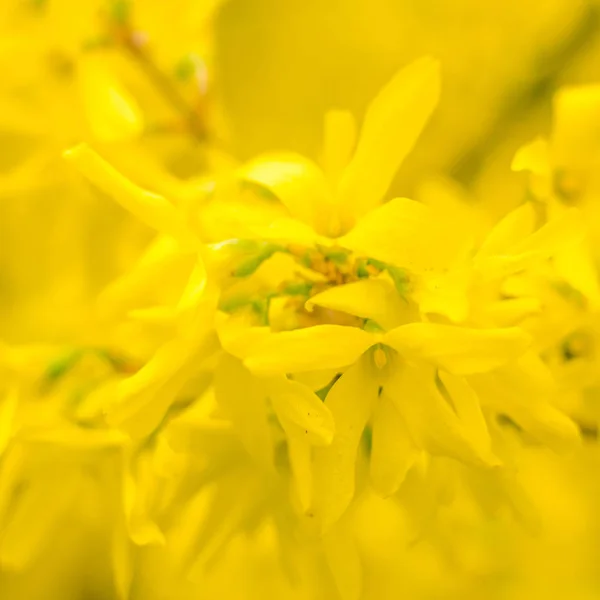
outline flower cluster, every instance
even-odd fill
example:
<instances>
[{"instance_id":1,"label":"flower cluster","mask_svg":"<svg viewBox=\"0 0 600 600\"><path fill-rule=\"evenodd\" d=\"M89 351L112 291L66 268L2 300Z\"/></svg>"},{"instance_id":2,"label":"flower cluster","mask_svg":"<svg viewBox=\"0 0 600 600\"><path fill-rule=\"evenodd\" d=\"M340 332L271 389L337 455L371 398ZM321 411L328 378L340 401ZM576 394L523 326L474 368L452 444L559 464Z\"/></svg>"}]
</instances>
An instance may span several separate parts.
<instances>
[{"instance_id":1,"label":"flower cluster","mask_svg":"<svg viewBox=\"0 0 600 600\"><path fill-rule=\"evenodd\" d=\"M189 98L204 99L204 64L194 52L178 62L170 82L163 67L192 45L182 32L196 32L188 20L168 30L171 55L152 62L125 2L113 2L104 27L90 32L56 32L60 41L78 40L55 60L68 61L70 101L76 84L84 128L68 131L64 166L72 189L107 194L154 233L140 258L104 287L75 344L58 346L0 345L0 585L4 580L9 598L35 597L21 577L35 567L50 584L47 597L104 598L179 599L203 597L340 599L481 597L473 572L483 581L510 567L511 559L497 554L509 531L537 531L541 524L532 491L539 485L562 489L558 468L588 439L596 439L600 414L597 345L600 333L599 234L600 91L597 86L565 88L556 95L553 135L524 146L513 159L513 170L527 172L522 203L496 221L449 185L432 186L419 200L389 197L391 182L435 111L441 89L438 61L423 57L400 70L370 103L360 129L350 111L332 110L325 115L319 164L294 153L269 154L241 164L220 160L199 178L177 180L163 168L171 152L148 161L140 149L148 130L142 110L117 77L139 78L110 55L119 44L169 105L158 108L142 93L151 115L176 112L178 133L211 142L201 108L190 110ZM27 159L43 167L56 158L56 135ZM32 184L29 163L11 176L10 185ZM141 2L139 19L144 22L160 4Z\"/></svg>"}]
</instances>

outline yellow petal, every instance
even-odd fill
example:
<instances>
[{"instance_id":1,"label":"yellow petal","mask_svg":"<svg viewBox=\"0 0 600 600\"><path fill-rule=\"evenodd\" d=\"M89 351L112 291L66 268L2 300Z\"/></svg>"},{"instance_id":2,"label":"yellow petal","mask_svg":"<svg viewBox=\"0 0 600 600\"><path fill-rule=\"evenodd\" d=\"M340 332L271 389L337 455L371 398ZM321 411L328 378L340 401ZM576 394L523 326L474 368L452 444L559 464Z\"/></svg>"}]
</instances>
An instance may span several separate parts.
<instances>
[{"instance_id":1,"label":"yellow petal","mask_svg":"<svg viewBox=\"0 0 600 600\"><path fill-rule=\"evenodd\" d=\"M403 316L406 312L406 304L400 297L398 292L392 282L384 279L365 279L349 284L333 287L310 298L305 305L310 311L314 305L346 313L374 321L386 330L401 324Z\"/></svg>"},{"instance_id":2,"label":"yellow petal","mask_svg":"<svg viewBox=\"0 0 600 600\"><path fill-rule=\"evenodd\" d=\"M156 230L173 236L183 241L187 244L191 243L189 234L174 206L163 197L141 189L121 174L89 147L83 144L65 152L64 156L78 168L80 172L105 193L112 197L127 210L147 225Z\"/></svg>"},{"instance_id":3,"label":"yellow petal","mask_svg":"<svg viewBox=\"0 0 600 600\"><path fill-rule=\"evenodd\" d=\"M525 226L520 230L516 226L503 242L502 247L498 244L494 249L485 248L485 252L481 252L477 255L475 264L481 273L488 278L506 277L517 272L522 271L541 260L545 260L556 255L567 245L581 242L584 237L584 228L582 212L575 208L571 208L562 212L560 218L554 218L530 235L525 235ZM515 216L513 212L504 221L509 221ZM519 211L526 215L524 206Z\"/></svg>"},{"instance_id":4,"label":"yellow petal","mask_svg":"<svg viewBox=\"0 0 600 600\"><path fill-rule=\"evenodd\" d=\"M338 240L341 245L353 251L359 256L374 258L381 261L419 273L446 268L454 263L468 241L461 235L457 235L448 219L443 219L432 209L421 203L404 198L398 198L390 201L368 214L346 235Z\"/></svg>"},{"instance_id":5,"label":"yellow petal","mask_svg":"<svg viewBox=\"0 0 600 600\"><path fill-rule=\"evenodd\" d=\"M130 139L140 134L143 130L144 126L142 114L133 97L124 89L106 66L105 58L88 54L79 63L79 80L83 107L93 135L101 142L114 142Z\"/></svg>"},{"instance_id":6,"label":"yellow petal","mask_svg":"<svg viewBox=\"0 0 600 600\"><path fill-rule=\"evenodd\" d=\"M265 381L266 389L274 409L278 416L297 425L311 443L319 445L325 445L331 443L335 428L334 420L329 409L314 392L304 385L298 382L290 380L284 377L276 377Z\"/></svg>"},{"instance_id":7,"label":"yellow petal","mask_svg":"<svg viewBox=\"0 0 600 600\"><path fill-rule=\"evenodd\" d=\"M359 600L363 595L363 567L356 541L353 536L351 528L340 525L329 531L323 537L323 546L326 559L340 596L341 600Z\"/></svg>"},{"instance_id":8,"label":"yellow petal","mask_svg":"<svg viewBox=\"0 0 600 600\"><path fill-rule=\"evenodd\" d=\"M348 111L336 110L332 110L327 112L325 116L324 131L323 154L322 161L323 169L328 178L332 182L336 182L349 162L355 145L356 137L356 123L353 115Z\"/></svg>"},{"instance_id":9,"label":"yellow petal","mask_svg":"<svg viewBox=\"0 0 600 600\"><path fill-rule=\"evenodd\" d=\"M477 392L480 398L499 413L507 415L531 435L554 450L563 451L572 449L578 442L580 438L578 429L569 418L551 404L558 391L551 373L546 365L534 353L528 353L513 364L508 365L492 373L468 377L469 381Z\"/></svg>"},{"instance_id":10,"label":"yellow petal","mask_svg":"<svg viewBox=\"0 0 600 600\"><path fill-rule=\"evenodd\" d=\"M566 244L582 240L584 236L584 217L582 212L576 208L571 208L561 212L560 217L551 220L529 236L522 239L512 248L512 252L516 254L521 254L534 253L544 258L548 258L552 256L561 248Z\"/></svg>"},{"instance_id":11,"label":"yellow petal","mask_svg":"<svg viewBox=\"0 0 600 600\"><path fill-rule=\"evenodd\" d=\"M249 192L240 193L235 190L228 189L220 190L217 186L216 197L203 205L196 215L202 239L208 242L220 242L232 238L287 241L302 244L312 244L317 237L311 226L289 216L287 209L275 199L268 199Z\"/></svg>"},{"instance_id":12,"label":"yellow petal","mask_svg":"<svg viewBox=\"0 0 600 600\"><path fill-rule=\"evenodd\" d=\"M75 501L78 488L81 483L81 476L63 471L60 486L56 485L56 471L48 467L46 474L39 472L28 483L22 494L18 495L14 504L8 514L8 518L2 529L0 549L0 565L3 569L20 570L30 565L43 549L51 543L53 535L65 521L72 502Z\"/></svg>"},{"instance_id":13,"label":"yellow petal","mask_svg":"<svg viewBox=\"0 0 600 600\"><path fill-rule=\"evenodd\" d=\"M543 138L539 137L530 143L520 148L515 155L512 162L511 167L513 171L528 171L537 176L547 177L551 177L550 147L547 140Z\"/></svg>"},{"instance_id":14,"label":"yellow petal","mask_svg":"<svg viewBox=\"0 0 600 600\"><path fill-rule=\"evenodd\" d=\"M151 453L147 451L138 454L135 460L135 475L128 471L124 477L123 491L125 511L129 536L134 543L139 546L152 545L164 545L165 541L164 535L156 523L150 518L149 512L153 489L156 484L156 475L153 466Z\"/></svg>"},{"instance_id":15,"label":"yellow petal","mask_svg":"<svg viewBox=\"0 0 600 600\"><path fill-rule=\"evenodd\" d=\"M448 399L444 397L435 382L435 370L431 367L407 364L395 370L384 385L385 392L392 399L405 422L412 438L417 445L432 454L452 457L470 464L491 466L499 463L489 452L489 440L481 445L487 431L484 424L482 430L474 426L473 419L467 418L451 405ZM460 402L476 402L474 398L460 397ZM473 412L470 408L467 413Z\"/></svg>"},{"instance_id":16,"label":"yellow petal","mask_svg":"<svg viewBox=\"0 0 600 600\"><path fill-rule=\"evenodd\" d=\"M530 336L519 328L489 329L477 329L430 323L414 323L401 326L385 334L383 342L395 349L404 357L410 360L425 360L456 375L489 371L516 358L525 352L531 341Z\"/></svg>"},{"instance_id":17,"label":"yellow petal","mask_svg":"<svg viewBox=\"0 0 600 600\"><path fill-rule=\"evenodd\" d=\"M590 307L594 309L600 307L600 286L598 280L598 273L592 257L591 251L586 242L582 240L567 244L555 255L553 263L554 267L559 275L571 286L585 296L590 303Z\"/></svg>"},{"instance_id":18,"label":"yellow petal","mask_svg":"<svg viewBox=\"0 0 600 600\"><path fill-rule=\"evenodd\" d=\"M416 456L416 449L400 414L390 399L386 394L382 394L375 410L372 426L372 444L370 464L370 475L372 484L376 492L383 497L388 497L396 492L404 480L406 474Z\"/></svg>"},{"instance_id":19,"label":"yellow petal","mask_svg":"<svg viewBox=\"0 0 600 600\"><path fill-rule=\"evenodd\" d=\"M4 451L8 445L16 428L16 417L19 400L18 390L16 386L11 386L0 401L0 457L2 457Z\"/></svg>"},{"instance_id":20,"label":"yellow petal","mask_svg":"<svg viewBox=\"0 0 600 600\"><path fill-rule=\"evenodd\" d=\"M478 257L483 257L507 254L514 246L525 238L532 234L535 228L535 212L531 203L527 203L512 211L497 223L487 237L478 252Z\"/></svg>"},{"instance_id":21,"label":"yellow petal","mask_svg":"<svg viewBox=\"0 0 600 600\"><path fill-rule=\"evenodd\" d=\"M312 327L285 332L273 333L246 351L245 364L253 372L266 375L273 374L292 373L325 369L338 369L354 363L376 340L374 336L358 328L335 325L320 325Z\"/></svg>"},{"instance_id":22,"label":"yellow petal","mask_svg":"<svg viewBox=\"0 0 600 600\"><path fill-rule=\"evenodd\" d=\"M330 369L326 370L310 371L294 374L293 379L305 385L314 391L318 391L326 387L333 379L337 373L337 369Z\"/></svg>"},{"instance_id":23,"label":"yellow petal","mask_svg":"<svg viewBox=\"0 0 600 600\"><path fill-rule=\"evenodd\" d=\"M420 286L414 291L414 297L422 314L432 314L443 315L456 324L466 320L469 314L470 304L469 292L472 279L472 270L468 267L458 267L443 274L424 277L419 281Z\"/></svg>"},{"instance_id":24,"label":"yellow petal","mask_svg":"<svg viewBox=\"0 0 600 600\"><path fill-rule=\"evenodd\" d=\"M593 84L580 86L564 87L557 93L554 99L554 126L552 138L552 157L554 165L565 168L570 166L584 168L591 166L600 154L600 84Z\"/></svg>"},{"instance_id":25,"label":"yellow petal","mask_svg":"<svg viewBox=\"0 0 600 600\"><path fill-rule=\"evenodd\" d=\"M318 225L324 218L324 213L331 204L331 197L328 184L321 170L312 162L299 155L289 154L269 155L257 159L249 163L240 169L238 173L240 178L264 188L277 197L288 210L291 216L325 233Z\"/></svg>"},{"instance_id":26,"label":"yellow petal","mask_svg":"<svg viewBox=\"0 0 600 600\"><path fill-rule=\"evenodd\" d=\"M312 470L312 446L306 436L304 430L293 422L288 420L280 415L279 419L287 437L287 443L288 457L294 481L296 492L302 513L307 513L310 508L312 500L313 475Z\"/></svg>"},{"instance_id":27,"label":"yellow petal","mask_svg":"<svg viewBox=\"0 0 600 600\"><path fill-rule=\"evenodd\" d=\"M162 298L156 288L156 281L170 281L175 274L190 272L193 262L193 254L182 253L178 243L171 236L157 236L145 251L138 263L125 274L112 282L103 290L98 300L98 307L104 317L114 317L129 310L153 304L159 304Z\"/></svg>"},{"instance_id":28,"label":"yellow petal","mask_svg":"<svg viewBox=\"0 0 600 600\"><path fill-rule=\"evenodd\" d=\"M439 372L438 376L451 402L455 412L460 421L466 436L486 462L493 464L499 464L496 458L492 455L490 434L481 409L480 401L475 392L464 378L444 372Z\"/></svg>"},{"instance_id":29,"label":"yellow petal","mask_svg":"<svg viewBox=\"0 0 600 600\"><path fill-rule=\"evenodd\" d=\"M439 64L430 58L421 58L398 72L373 101L367 111L355 154L341 178L338 189L338 201L344 212L347 227L353 226L355 221L374 208L381 202L395 174L406 155L410 152L430 117L438 101L440 90Z\"/></svg>"},{"instance_id":30,"label":"yellow petal","mask_svg":"<svg viewBox=\"0 0 600 600\"><path fill-rule=\"evenodd\" d=\"M114 577L114 583L119 600L128 600L130 597L130 593L133 576L133 563L131 542L127 534L122 528L118 527L113 530L111 537L110 556Z\"/></svg>"},{"instance_id":31,"label":"yellow petal","mask_svg":"<svg viewBox=\"0 0 600 600\"><path fill-rule=\"evenodd\" d=\"M331 412L335 423L335 433L331 445L321 448L315 448L314 453L315 474L314 503L315 516L321 519L322 528L327 529L340 518L352 500L354 494L357 453L363 432L377 398L378 383L372 376L367 361L361 360L347 370L333 386L326 397L325 403Z\"/></svg>"},{"instance_id":32,"label":"yellow petal","mask_svg":"<svg viewBox=\"0 0 600 600\"><path fill-rule=\"evenodd\" d=\"M217 338L209 329L201 339L175 338L160 348L148 363L134 375L120 382L114 391L115 403L109 412L108 419L110 424L127 432L134 440L148 435L158 426L178 394L188 380L197 372L200 363L217 350Z\"/></svg>"},{"instance_id":33,"label":"yellow petal","mask_svg":"<svg viewBox=\"0 0 600 600\"><path fill-rule=\"evenodd\" d=\"M273 461L272 450L272 441L268 421L266 399L264 391L256 380L243 366L239 360L225 354L221 359L214 378L215 394L218 403L223 409L225 414L232 422L247 452L262 466L271 466Z\"/></svg>"},{"instance_id":34,"label":"yellow petal","mask_svg":"<svg viewBox=\"0 0 600 600\"><path fill-rule=\"evenodd\" d=\"M512 298L488 304L485 308L485 315L496 327L509 327L518 325L527 317L540 313L542 309L541 301L537 298L527 297L521 298Z\"/></svg>"}]
</instances>

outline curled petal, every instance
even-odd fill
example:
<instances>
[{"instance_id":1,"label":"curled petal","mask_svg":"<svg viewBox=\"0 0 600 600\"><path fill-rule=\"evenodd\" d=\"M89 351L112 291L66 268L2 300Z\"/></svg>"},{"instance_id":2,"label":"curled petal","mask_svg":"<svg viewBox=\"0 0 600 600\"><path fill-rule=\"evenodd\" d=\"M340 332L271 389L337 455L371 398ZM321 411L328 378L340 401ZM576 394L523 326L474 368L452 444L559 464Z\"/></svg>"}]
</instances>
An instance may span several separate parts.
<instances>
[{"instance_id":1,"label":"curled petal","mask_svg":"<svg viewBox=\"0 0 600 600\"><path fill-rule=\"evenodd\" d=\"M112 197L127 210L147 225L156 230L173 236L187 244L191 243L189 234L174 206L163 197L140 188L125 177L115 169L88 146L83 144L64 152L64 156L71 162L95 185L107 194Z\"/></svg>"}]
</instances>

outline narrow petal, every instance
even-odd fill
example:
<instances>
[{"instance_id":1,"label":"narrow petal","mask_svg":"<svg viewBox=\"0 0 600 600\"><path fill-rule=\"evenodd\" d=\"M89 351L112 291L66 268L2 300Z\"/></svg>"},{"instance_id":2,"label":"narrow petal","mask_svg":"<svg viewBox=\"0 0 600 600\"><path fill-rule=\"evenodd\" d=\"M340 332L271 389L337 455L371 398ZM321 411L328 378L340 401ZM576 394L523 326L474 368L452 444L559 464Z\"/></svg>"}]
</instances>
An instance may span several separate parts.
<instances>
[{"instance_id":1,"label":"narrow petal","mask_svg":"<svg viewBox=\"0 0 600 600\"><path fill-rule=\"evenodd\" d=\"M468 242L463 235L458 235L448 219L444 219L431 208L421 203L405 198L398 198L390 201L368 214L347 234L339 239L339 243L359 256L373 258L416 273L424 273L434 270L443 270L453 264L461 254Z\"/></svg>"},{"instance_id":2,"label":"narrow petal","mask_svg":"<svg viewBox=\"0 0 600 600\"><path fill-rule=\"evenodd\" d=\"M173 236L188 243L189 236L181 219L174 206L163 197L152 193L140 188L121 174L89 147L83 144L65 152L65 157L77 167L83 175L104 192L113 198L127 210L147 225L156 230Z\"/></svg>"},{"instance_id":3,"label":"narrow petal","mask_svg":"<svg viewBox=\"0 0 600 600\"><path fill-rule=\"evenodd\" d=\"M552 404L552 400L557 396L558 390L551 373L547 366L534 353L528 353L513 364L504 367L492 373L473 376L469 377L469 381L478 394L481 400L498 412L507 415L532 436L553 449L559 451L569 450L576 446L580 437L576 425Z\"/></svg>"},{"instance_id":4,"label":"narrow petal","mask_svg":"<svg viewBox=\"0 0 600 600\"><path fill-rule=\"evenodd\" d=\"M384 386L384 390L394 402L405 422L412 438L417 445L432 454L455 458L468 464L492 466L499 463L489 452L489 440L483 444L485 428L481 431L473 426L474 419L469 414L465 416L464 412L472 413L472 409L461 409L461 413L450 404L449 399L443 396L435 381L435 370L429 367L407 364L395 370ZM459 396L459 403L473 402L472 399ZM454 397L450 400L454 403Z\"/></svg>"},{"instance_id":5,"label":"narrow petal","mask_svg":"<svg viewBox=\"0 0 600 600\"><path fill-rule=\"evenodd\" d=\"M264 188L280 200L287 209L292 217L314 227L322 220L322 214L326 207L331 206L331 196L327 181L318 166L300 155L288 154L268 155L257 159L244 166L239 170L238 174L241 179Z\"/></svg>"},{"instance_id":6,"label":"narrow petal","mask_svg":"<svg viewBox=\"0 0 600 600\"><path fill-rule=\"evenodd\" d=\"M273 463L272 448L272 441L268 421L266 399L265 392L259 382L245 369L240 361L225 354L221 359L215 373L214 383L216 400L223 409L225 414L232 422L246 450L260 465L269 467Z\"/></svg>"},{"instance_id":7,"label":"narrow petal","mask_svg":"<svg viewBox=\"0 0 600 600\"><path fill-rule=\"evenodd\" d=\"M392 282L384 279L364 279L350 284L333 287L310 298L306 305L309 310L315 305L372 320L385 329L390 329L402 323L402 317L406 312L406 304L401 298Z\"/></svg>"},{"instance_id":8,"label":"narrow petal","mask_svg":"<svg viewBox=\"0 0 600 600\"><path fill-rule=\"evenodd\" d=\"M582 213L577 208L571 208L562 212L560 218L553 219L529 235L523 235L525 231L520 232L515 228L512 233L511 239L504 240L506 246L492 249L486 246L484 254L480 251L475 260L476 267L488 278L501 278L525 270L535 263L552 257L559 253L565 246L581 242L584 237L584 223ZM521 214L526 214L524 206ZM511 215L506 219L513 219Z\"/></svg>"},{"instance_id":9,"label":"narrow petal","mask_svg":"<svg viewBox=\"0 0 600 600\"><path fill-rule=\"evenodd\" d=\"M217 340L213 332L209 330L199 339L176 338L161 347L147 364L134 375L120 382L114 391L114 405L108 416L109 423L114 426L123 430L136 440L147 435L158 426L179 392L188 380L198 369L199 365L218 349Z\"/></svg>"},{"instance_id":10,"label":"narrow petal","mask_svg":"<svg viewBox=\"0 0 600 600\"><path fill-rule=\"evenodd\" d=\"M406 474L416 457L416 449L400 414L388 396L383 394L380 398L374 414L372 426L372 444L370 464L370 475L372 484L377 493L384 497L389 497L396 492L404 480Z\"/></svg>"},{"instance_id":11,"label":"narrow petal","mask_svg":"<svg viewBox=\"0 0 600 600\"><path fill-rule=\"evenodd\" d=\"M252 371L263 375L291 373L327 369L335 369L347 366L355 362L376 340L374 336L358 328L334 325L320 325L312 327L272 334L248 349L245 358L245 364Z\"/></svg>"},{"instance_id":12,"label":"narrow petal","mask_svg":"<svg viewBox=\"0 0 600 600\"><path fill-rule=\"evenodd\" d=\"M331 443L334 434L335 426L333 418L329 409L314 392L304 385L298 382L290 380L284 377L275 377L265 381L267 392L274 408L278 416L295 424L303 431L307 439L313 444L324 445Z\"/></svg>"},{"instance_id":13,"label":"narrow petal","mask_svg":"<svg viewBox=\"0 0 600 600\"><path fill-rule=\"evenodd\" d=\"M410 360L425 360L454 374L465 374L489 371L510 361L524 353L531 342L530 335L518 328L488 329L477 329L430 323L413 323L396 328L384 335L383 342L394 348L404 357Z\"/></svg>"},{"instance_id":14,"label":"narrow petal","mask_svg":"<svg viewBox=\"0 0 600 600\"><path fill-rule=\"evenodd\" d=\"M397 73L372 102L367 112L355 153L341 179L338 190L338 200L346 215L349 225L380 204L395 174L405 157L412 149L437 104L440 91L439 64L430 58L421 58Z\"/></svg>"},{"instance_id":15,"label":"narrow petal","mask_svg":"<svg viewBox=\"0 0 600 600\"><path fill-rule=\"evenodd\" d=\"M493 464L497 462L491 451L491 439L485 419L481 409L480 400L472 388L464 378L444 372L439 372L438 376L456 414L460 421L466 436L486 462Z\"/></svg>"},{"instance_id":16,"label":"narrow petal","mask_svg":"<svg viewBox=\"0 0 600 600\"><path fill-rule=\"evenodd\" d=\"M327 529L339 519L350 503L354 495L357 453L363 432L377 398L377 382L372 376L367 361L361 360L346 371L334 385L326 397L325 403L331 412L335 423L335 434L330 446L314 449L315 477L315 495L314 506L315 516L321 519L322 528Z\"/></svg>"}]
</instances>

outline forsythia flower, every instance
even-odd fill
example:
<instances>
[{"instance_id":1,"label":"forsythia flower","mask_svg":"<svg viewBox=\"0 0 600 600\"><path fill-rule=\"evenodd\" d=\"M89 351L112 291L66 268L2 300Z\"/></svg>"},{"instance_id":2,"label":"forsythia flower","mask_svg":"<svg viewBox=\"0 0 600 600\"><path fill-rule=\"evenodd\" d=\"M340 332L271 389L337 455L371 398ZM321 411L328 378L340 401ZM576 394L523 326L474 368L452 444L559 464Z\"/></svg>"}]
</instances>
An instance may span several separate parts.
<instances>
[{"instance_id":1,"label":"forsythia flower","mask_svg":"<svg viewBox=\"0 0 600 600\"><path fill-rule=\"evenodd\" d=\"M185 181L194 159L177 161L173 145L148 153L149 120L177 112L176 134L210 142L204 110L206 40L199 34L217 2L93 2L79 6L65 0L49 0L8 9L0 15L18 35L9 41L22 50L24 37L49 29L27 52L34 64L49 53L65 62L67 84L61 92L81 119L70 129L48 117L49 132L25 163L54 164L57 146L77 144L64 152L70 187L109 196L154 233L142 254L103 289L81 332L69 344L0 344L0 591L9 599L39 597L34 572L46 597L186 600L200 597L340 599L489 597L535 590L546 571L521 565L548 560L529 539L555 518L566 523L542 544L545 554L563 554L571 531L585 530L594 513L594 502L581 500L572 488L594 498L586 473L597 466L597 452L580 442L596 435L600 420L596 349L599 333L598 241L594 227L600 105L597 87L565 89L556 96L557 121L550 143L540 139L518 152L512 167L530 172L530 189L523 203L493 224L486 213L431 187L425 202L389 197L393 179L430 120L440 96L439 64L424 57L401 69L369 104L360 132L350 111L334 110L325 114L323 146L319 162L291 153L268 154L234 167L228 159ZM589 578L592 542L565 558L565 568ZM21 111L16 73L5 99L18 128L27 125L27 110ZM33 180L18 171L7 176L7 186L30 185ZM147 87L119 52L124 51L155 85ZM166 31L160 20L173 17L176 23Z\"/></svg>"}]
</instances>

